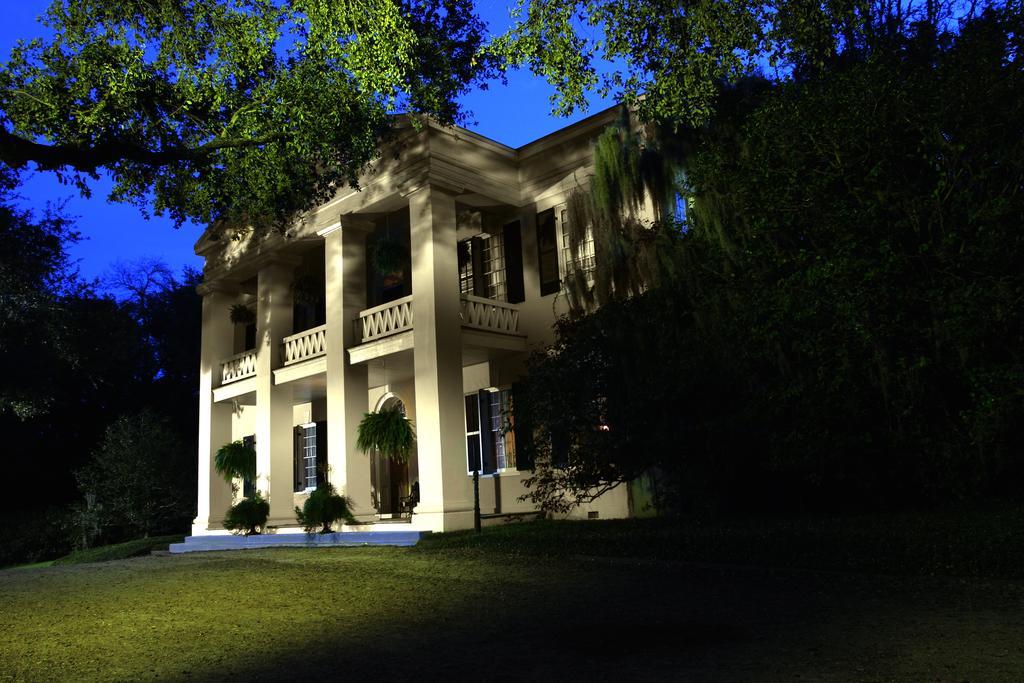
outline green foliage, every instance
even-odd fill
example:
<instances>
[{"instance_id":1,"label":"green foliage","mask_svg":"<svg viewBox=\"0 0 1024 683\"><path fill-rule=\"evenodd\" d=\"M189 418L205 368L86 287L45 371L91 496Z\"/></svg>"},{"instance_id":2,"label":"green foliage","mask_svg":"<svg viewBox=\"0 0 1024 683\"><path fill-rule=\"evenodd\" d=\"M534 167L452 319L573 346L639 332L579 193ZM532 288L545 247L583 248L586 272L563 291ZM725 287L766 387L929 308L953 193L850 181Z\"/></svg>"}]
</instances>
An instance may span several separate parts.
<instances>
[{"instance_id":1,"label":"green foliage","mask_svg":"<svg viewBox=\"0 0 1024 683\"><path fill-rule=\"evenodd\" d=\"M526 66L554 86L557 94L552 97L554 113L566 115L586 105L588 92L596 90L602 97L614 96L639 109L644 120L664 122L672 127L702 125L714 115L721 83L736 83L756 74L769 74L779 81L821 73L833 59L855 56L880 37L902 35L919 22L937 26L952 25L990 6L1004 6L1020 12L1020 2L963 4L941 1L888 2L881 0L810 3L799 0L756 2L749 0L710 0L698 3L680 3L675 0L519 0L513 11L519 21L507 33L491 41L486 50L513 66Z\"/></svg>"},{"instance_id":2,"label":"green foliage","mask_svg":"<svg viewBox=\"0 0 1024 683\"><path fill-rule=\"evenodd\" d=\"M404 244L388 236L383 236L373 245L370 258L376 272L387 275L401 272L406 268L410 258L408 250Z\"/></svg>"},{"instance_id":3,"label":"green foliage","mask_svg":"<svg viewBox=\"0 0 1024 683\"><path fill-rule=\"evenodd\" d=\"M80 547L91 545L99 538L112 537L125 533L143 536L185 528L195 513L192 485L188 472L193 456L191 449L185 448L166 420L147 410L138 413L122 416L107 428L103 439L87 465L75 473L85 502L78 514Z\"/></svg>"},{"instance_id":4,"label":"green foliage","mask_svg":"<svg viewBox=\"0 0 1024 683\"><path fill-rule=\"evenodd\" d=\"M40 218L15 206L12 179L8 170L0 168L0 376L0 413L11 413L21 419L44 415L52 405L53 397L49 383L40 380L46 367L53 364L74 363L77 356L62 296L76 289L76 280L65 248L79 239L68 220L58 212L48 211ZM36 342L41 338L48 340L44 349Z\"/></svg>"},{"instance_id":5,"label":"green foliage","mask_svg":"<svg viewBox=\"0 0 1024 683\"><path fill-rule=\"evenodd\" d=\"M258 492L252 496L244 498L228 509L224 521L224 528L247 536L261 533L268 519L270 507L268 503Z\"/></svg>"},{"instance_id":6,"label":"green foliage","mask_svg":"<svg viewBox=\"0 0 1024 683\"><path fill-rule=\"evenodd\" d=\"M593 245L593 271L588 273L579 268L570 269L563 286L571 308L576 313L588 311L612 301L627 299L660 284L676 272L676 242L681 237L676 212L676 200L681 190L681 172L669 155L659 148L659 130L651 125L642 133L624 108L621 121L616 125L608 127L597 139L594 149L594 173L589 185L572 191L568 203L569 227L567 245L573 261L586 257L585 245ZM655 218L646 217L645 210L649 201Z\"/></svg>"},{"instance_id":7,"label":"green foliage","mask_svg":"<svg viewBox=\"0 0 1024 683\"><path fill-rule=\"evenodd\" d=\"M20 43L0 70L0 159L19 171L32 162L39 169L59 172L87 192L86 181L105 168L116 182L110 200L129 202L159 214L234 229L286 227L299 212L321 204L357 178L391 128L393 113L425 114L447 123L463 119L457 100L472 84L493 75L492 59L476 55L486 30L468 0L415 2L372 0L353 4L314 0L261 0L125 3L118 0L54 0L41 20L50 30L47 37Z\"/></svg>"},{"instance_id":8,"label":"green foliage","mask_svg":"<svg viewBox=\"0 0 1024 683\"><path fill-rule=\"evenodd\" d=\"M292 281L291 290L293 301L297 304L313 306L321 303L324 298L324 289L325 285L322 279L312 275L306 274L300 274Z\"/></svg>"},{"instance_id":9,"label":"green foliage","mask_svg":"<svg viewBox=\"0 0 1024 683\"><path fill-rule=\"evenodd\" d=\"M233 304L230 309L230 321L234 324L250 324L256 322L256 316L254 311L248 306L244 304Z\"/></svg>"},{"instance_id":10,"label":"green foliage","mask_svg":"<svg viewBox=\"0 0 1024 683\"><path fill-rule=\"evenodd\" d=\"M679 159L686 172L686 224L673 250L676 276L640 296L607 305L588 317L560 323L554 348L535 357L517 400L517 415L535 426L533 498L554 510L655 467L663 474L681 508L775 509L892 507L987 496L1020 497L1024 369L1017 346L1024 337L1024 247L1020 228L1024 221L1024 149L1019 124L1024 118L1024 75L1020 59L1021 13L989 12L946 35L924 26L903 36L883 38L859 58L837 63L820 78L774 86L751 82L723 90L721 114L707 127L686 132ZM565 445L569 464L560 468L552 444Z\"/></svg>"},{"instance_id":11,"label":"green foliage","mask_svg":"<svg viewBox=\"0 0 1024 683\"><path fill-rule=\"evenodd\" d=\"M408 462L416 439L415 432L412 424L399 407L384 408L376 413L366 413L357 428L357 438L356 447L365 454L375 450L385 457L397 462Z\"/></svg>"},{"instance_id":12,"label":"green foliage","mask_svg":"<svg viewBox=\"0 0 1024 683\"><path fill-rule=\"evenodd\" d=\"M256 479L256 453L254 448L245 444L239 440L223 445L215 455L214 463L215 471L230 483L235 479Z\"/></svg>"},{"instance_id":13,"label":"green foliage","mask_svg":"<svg viewBox=\"0 0 1024 683\"><path fill-rule=\"evenodd\" d=\"M355 524L356 520L352 514L347 498L337 494L332 484L320 484L308 497L301 508L295 507L297 520L304 528L307 533L331 533L333 523L341 521L350 524Z\"/></svg>"}]
</instances>

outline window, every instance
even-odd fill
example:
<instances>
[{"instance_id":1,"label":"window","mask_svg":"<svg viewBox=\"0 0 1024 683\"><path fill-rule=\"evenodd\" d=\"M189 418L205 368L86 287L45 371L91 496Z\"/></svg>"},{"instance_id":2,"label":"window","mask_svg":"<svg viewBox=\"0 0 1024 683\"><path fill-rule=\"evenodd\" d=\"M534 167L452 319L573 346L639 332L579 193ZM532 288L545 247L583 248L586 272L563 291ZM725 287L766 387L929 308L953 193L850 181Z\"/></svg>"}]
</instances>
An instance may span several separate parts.
<instances>
[{"instance_id":1,"label":"window","mask_svg":"<svg viewBox=\"0 0 1024 683\"><path fill-rule=\"evenodd\" d=\"M515 443L511 405L511 395L508 389L484 389L465 397L467 456L467 469L470 473L477 471L483 474L491 474L500 470L515 468Z\"/></svg>"},{"instance_id":2,"label":"window","mask_svg":"<svg viewBox=\"0 0 1024 683\"><path fill-rule=\"evenodd\" d=\"M555 227L555 216L553 208L537 214L537 226L538 267L541 297L558 292L561 286L559 277L557 233Z\"/></svg>"},{"instance_id":3,"label":"window","mask_svg":"<svg viewBox=\"0 0 1024 683\"><path fill-rule=\"evenodd\" d=\"M492 235L481 235L458 242L459 280L461 294L473 295L498 301L507 301L507 294L504 243L503 232Z\"/></svg>"},{"instance_id":4,"label":"window","mask_svg":"<svg viewBox=\"0 0 1024 683\"><path fill-rule=\"evenodd\" d=\"M563 251L563 260L566 276L575 271L581 272L586 276L588 283L592 283L595 266L595 249L592 229L588 227L585 232L583 241L578 245L578 253L574 259L570 245L570 224L567 210L561 209L559 219L561 228Z\"/></svg>"},{"instance_id":5,"label":"window","mask_svg":"<svg viewBox=\"0 0 1024 683\"><path fill-rule=\"evenodd\" d=\"M326 480L326 423L322 422L300 425L295 428L294 463L295 482L294 491L301 492L315 489L318 485Z\"/></svg>"}]
</instances>

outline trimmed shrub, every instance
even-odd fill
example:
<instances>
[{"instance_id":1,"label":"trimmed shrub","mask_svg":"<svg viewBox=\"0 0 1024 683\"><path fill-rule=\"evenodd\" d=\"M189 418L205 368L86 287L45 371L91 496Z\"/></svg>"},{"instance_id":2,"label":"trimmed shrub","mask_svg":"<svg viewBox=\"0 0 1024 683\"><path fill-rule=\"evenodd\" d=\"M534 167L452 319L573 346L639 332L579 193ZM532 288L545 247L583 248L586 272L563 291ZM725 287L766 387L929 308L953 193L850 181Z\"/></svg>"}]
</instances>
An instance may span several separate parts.
<instances>
[{"instance_id":1,"label":"trimmed shrub","mask_svg":"<svg viewBox=\"0 0 1024 683\"><path fill-rule=\"evenodd\" d=\"M224 522L225 528L247 536L260 533L266 524L269 514L269 503L257 493L250 497L244 498L228 510Z\"/></svg>"},{"instance_id":2,"label":"trimmed shrub","mask_svg":"<svg viewBox=\"0 0 1024 683\"><path fill-rule=\"evenodd\" d=\"M335 522L344 521L350 524L357 523L351 512L347 498L338 494L333 486L325 483L321 485L309 495L302 508L296 507L295 510L297 519L307 533L330 533Z\"/></svg>"}]
</instances>

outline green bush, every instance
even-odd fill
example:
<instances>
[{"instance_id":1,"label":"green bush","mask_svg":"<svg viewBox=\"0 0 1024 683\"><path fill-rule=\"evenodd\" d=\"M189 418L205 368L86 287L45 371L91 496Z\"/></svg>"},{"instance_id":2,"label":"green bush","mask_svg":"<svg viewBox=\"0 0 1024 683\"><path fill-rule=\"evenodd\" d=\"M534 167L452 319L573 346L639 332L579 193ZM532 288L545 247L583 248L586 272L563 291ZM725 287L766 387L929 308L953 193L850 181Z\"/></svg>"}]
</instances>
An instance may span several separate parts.
<instances>
[{"instance_id":1,"label":"green bush","mask_svg":"<svg viewBox=\"0 0 1024 683\"><path fill-rule=\"evenodd\" d=\"M226 529L246 535L259 534L266 524L269 513L269 503L257 493L250 497L244 498L229 509L225 517L224 524Z\"/></svg>"},{"instance_id":2,"label":"green bush","mask_svg":"<svg viewBox=\"0 0 1024 683\"><path fill-rule=\"evenodd\" d=\"M332 531L331 526L336 522L342 520L350 524L357 523L351 512L347 498L337 494L334 487L330 484L322 484L309 495L302 508L295 507L296 517L307 533L328 533Z\"/></svg>"}]
</instances>

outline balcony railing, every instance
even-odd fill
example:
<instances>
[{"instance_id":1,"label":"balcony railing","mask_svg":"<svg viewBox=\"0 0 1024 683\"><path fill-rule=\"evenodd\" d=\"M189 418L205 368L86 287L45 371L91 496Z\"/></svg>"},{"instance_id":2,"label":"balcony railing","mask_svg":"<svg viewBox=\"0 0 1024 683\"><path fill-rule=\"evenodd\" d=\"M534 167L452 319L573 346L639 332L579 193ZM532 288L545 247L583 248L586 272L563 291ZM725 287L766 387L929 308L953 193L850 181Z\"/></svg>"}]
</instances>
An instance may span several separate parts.
<instances>
[{"instance_id":1,"label":"balcony railing","mask_svg":"<svg viewBox=\"0 0 1024 683\"><path fill-rule=\"evenodd\" d=\"M225 384L256 375L256 350L249 350L233 356L223 361L222 362L222 373L221 384Z\"/></svg>"},{"instance_id":2,"label":"balcony railing","mask_svg":"<svg viewBox=\"0 0 1024 683\"><path fill-rule=\"evenodd\" d=\"M361 341L366 342L408 330L413 328L412 295L360 312L357 330L360 334Z\"/></svg>"},{"instance_id":3,"label":"balcony railing","mask_svg":"<svg viewBox=\"0 0 1024 683\"><path fill-rule=\"evenodd\" d=\"M283 365L289 365L326 354L326 341L327 325L322 325L285 338L281 347Z\"/></svg>"},{"instance_id":4,"label":"balcony railing","mask_svg":"<svg viewBox=\"0 0 1024 683\"><path fill-rule=\"evenodd\" d=\"M469 295L461 295L461 308L462 326L510 334L519 334L519 311L516 306L502 302Z\"/></svg>"},{"instance_id":5,"label":"balcony railing","mask_svg":"<svg viewBox=\"0 0 1024 683\"><path fill-rule=\"evenodd\" d=\"M466 327L508 334L519 334L519 308L514 305L470 295L460 295L460 310L461 324ZM412 297L408 296L361 312L357 323L357 333L362 342L368 342L405 331L413 328Z\"/></svg>"}]
</instances>

